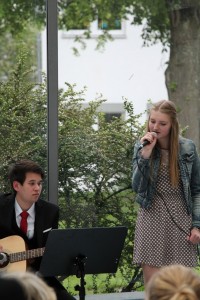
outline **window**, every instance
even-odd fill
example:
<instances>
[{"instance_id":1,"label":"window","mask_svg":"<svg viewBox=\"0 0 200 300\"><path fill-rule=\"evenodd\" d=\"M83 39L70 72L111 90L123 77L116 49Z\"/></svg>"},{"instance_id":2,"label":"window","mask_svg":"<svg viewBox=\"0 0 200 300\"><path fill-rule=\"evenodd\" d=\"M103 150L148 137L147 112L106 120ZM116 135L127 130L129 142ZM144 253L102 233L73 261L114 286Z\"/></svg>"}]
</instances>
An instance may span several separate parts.
<instances>
[{"instance_id":1,"label":"window","mask_svg":"<svg viewBox=\"0 0 200 300\"><path fill-rule=\"evenodd\" d=\"M115 118L120 118L122 115L122 113L105 113L105 118L106 122L111 123L114 117Z\"/></svg>"},{"instance_id":2,"label":"window","mask_svg":"<svg viewBox=\"0 0 200 300\"><path fill-rule=\"evenodd\" d=\"M121 30L122 26L121 25L121 20L117 19L112 22L113 21L109 22L105 21L101 19L98 19L98 29L103 30Z\"/></svg>"},{"instance_id":3,"label":"window","mask_svg":"<svg viewBox=\"0 0 200 300\"><path fill-rule=\"evenodd\" d=\"M107 23L109 22L103 21L105 20L98 19L90 24L90 26L82 26L82 28L79 28L79 27L71 29L62 33L62 38L74 38L78 36L80 36L84 38L84 33L89 27L89 29L91 33L91 38L96 38L102 34L103 34L103 30L109 30L109 35L110 33L113 38L126 38L125 23L125 21L120 21L122 20L117 19L113 22Z\"/></svg>"}]
</instances>

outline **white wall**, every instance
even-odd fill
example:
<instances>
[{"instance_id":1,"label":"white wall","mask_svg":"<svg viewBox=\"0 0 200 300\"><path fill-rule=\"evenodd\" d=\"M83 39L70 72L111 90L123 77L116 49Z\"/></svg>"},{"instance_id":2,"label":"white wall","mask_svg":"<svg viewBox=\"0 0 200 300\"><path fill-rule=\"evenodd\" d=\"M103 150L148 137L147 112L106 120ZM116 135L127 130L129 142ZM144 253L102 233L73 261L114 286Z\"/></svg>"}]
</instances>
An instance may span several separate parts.
<instances>
[{"instance_id":1,"label":"white wall","mask_svg":"<svg viewBox=\"0 0 200 300\"><path fill-rule=\"evenodd\" d=\"M65 88L65 82L77 84L77 89L87 86L86 100L89 101L94 99L96 95L102 93L108 102L122 102L122 96L133 102L137 114L145 111L146 107L146 103L148 99L155 101L168 98L165 83L164 73L169 54L162 54L162 45L156 45L148 47L143 47L143 42L140 36L141 32L141 27L126 25L125 33L127 38L116 39L112 42L108 42L103 53L99 52L95 50L97 40L93 39L88 40L86 50L81 51L78 57L73 55L72 47L77 46L71 38L63 38L63 32L58 33L59 78L59 88ZM46 32L42 33L42 52L43 70L46 71Z\"/></svg>"}]
</instances>

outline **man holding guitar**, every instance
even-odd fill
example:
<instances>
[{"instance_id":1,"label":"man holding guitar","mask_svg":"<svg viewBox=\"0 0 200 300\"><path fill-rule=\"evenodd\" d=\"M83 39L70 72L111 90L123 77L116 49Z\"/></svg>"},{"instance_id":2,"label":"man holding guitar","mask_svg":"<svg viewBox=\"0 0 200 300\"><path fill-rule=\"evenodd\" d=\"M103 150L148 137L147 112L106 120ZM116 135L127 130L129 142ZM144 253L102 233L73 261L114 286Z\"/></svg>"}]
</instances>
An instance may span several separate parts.
<instances>
[{"instance_id":1,"label":"man holding guitar","mask_svg":"<svg viewBox=\"0 0 200 300\"><path fill-rule=\"evenodd\" d=\"M53 229L58 228L59 212L58 206L40 199L40 195L42 190L42 184L44 177L44 172L38 164L30 160L20 160L10 167L9 178L13 192L8 194L4 194L0 196L0 268L0 272L5 270L20 270L27 262L28 269L37 272L39 268L42 256L49 232ZM67 293L67 292L60 282L54 277L43 278L47 283L55 289L58 300L72 300L76 299ZM23 252L23 244L26 244L29 250Z\"/></svg>"}]
</instances>

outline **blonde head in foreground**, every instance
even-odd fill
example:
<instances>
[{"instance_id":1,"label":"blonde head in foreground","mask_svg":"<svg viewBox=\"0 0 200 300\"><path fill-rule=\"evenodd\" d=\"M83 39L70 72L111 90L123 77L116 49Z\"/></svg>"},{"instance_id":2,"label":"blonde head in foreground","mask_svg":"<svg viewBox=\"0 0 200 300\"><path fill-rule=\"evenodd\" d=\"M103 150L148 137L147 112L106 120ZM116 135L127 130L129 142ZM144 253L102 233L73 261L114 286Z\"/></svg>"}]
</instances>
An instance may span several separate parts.
<instances>
[{"instance_id":1,"label":"blonde head in foreground","mask_svg":"<svg viewBox=\"0 0 200 300\"><path fill-rule=\"evenodd\" d=\"M172 265L170 266L164 267L154 274L147 285L145 293L145 300L200 300L200 276L193 270L184 266L178 265Z\"/></svg>"}]
</instances>

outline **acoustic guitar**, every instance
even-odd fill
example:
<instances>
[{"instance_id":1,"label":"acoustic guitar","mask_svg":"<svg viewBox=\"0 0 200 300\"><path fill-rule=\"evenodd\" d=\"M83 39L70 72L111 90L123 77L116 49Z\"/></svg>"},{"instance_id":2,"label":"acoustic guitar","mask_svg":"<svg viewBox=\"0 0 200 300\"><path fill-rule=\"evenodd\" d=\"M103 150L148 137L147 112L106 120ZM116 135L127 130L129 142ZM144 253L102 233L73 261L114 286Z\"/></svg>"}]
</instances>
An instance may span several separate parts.
<instances>
[{"instance_id":1,"label":"acoustic guitar","mask_svg":"<svg viewBox=\"0 0 200 300\"><path fill-rule=\"evenodd\" d=\"M0 252L0 272L7 271L26 271L27 267L27 260L42 256L45 250L45 247L30 250L26 250L26 245L22 237L15 235L1 239L0 241L0 245L4 248L2 252Z\"/></svg>"}]
</instances>

